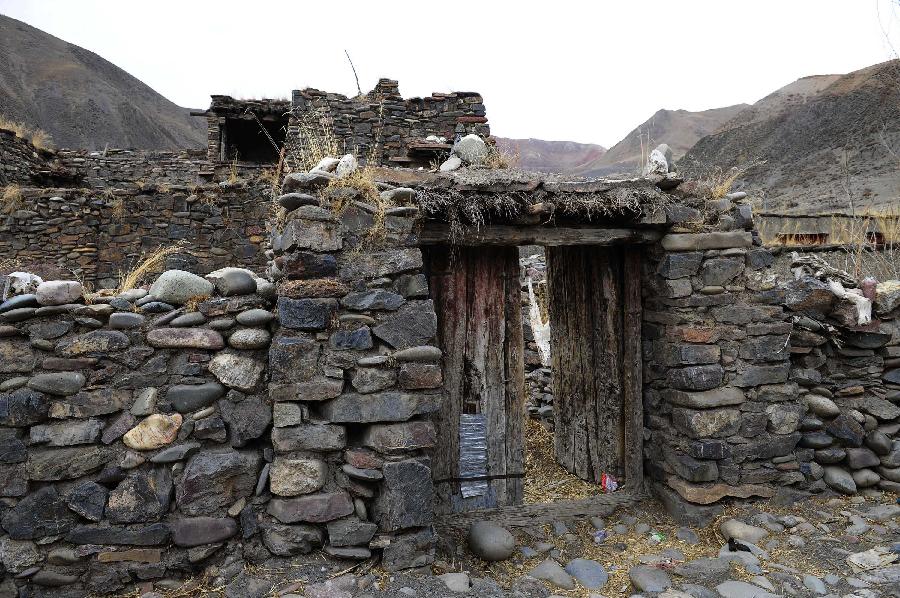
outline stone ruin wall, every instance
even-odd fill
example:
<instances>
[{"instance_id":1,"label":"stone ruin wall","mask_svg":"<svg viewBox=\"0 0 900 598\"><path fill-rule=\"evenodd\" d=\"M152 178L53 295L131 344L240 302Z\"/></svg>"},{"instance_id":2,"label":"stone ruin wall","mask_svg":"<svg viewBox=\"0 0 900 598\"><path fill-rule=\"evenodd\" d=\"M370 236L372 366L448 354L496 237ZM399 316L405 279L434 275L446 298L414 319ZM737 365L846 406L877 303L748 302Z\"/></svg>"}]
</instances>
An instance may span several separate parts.
<instances>
[{"instance_id":1,"label":"stone ruin wall","mask_svg":"<svg viewBox=\"0 0 900 598\"><path fill-rule=\"evenodd\" d=\"M58 306L21 298L0 307L0 465L3 469L0 557L11 581L50 593L62 586L110 594L141 580L169 584L223 558L260 563L321 548L333 556L362 560L378 549L388 570L423 566L433 560L433 493L429 452L437 436L431 420L442 395L441 353L435 345L436 320L415 232L417 209L403 206L386 213L384 241L375 248L363 242L374 221L373 208L358 202L336 217L322 193L322 177L295 175L284 191L309 193L317 201L292 210L273 228L271 273L278 283L256 282L254 290L221 280L195 310L150 301L139 292ZM671 206L665 215L670 234L648 249L644 275L645 464L658 495L683 517L697 517L717 512L719 498L774 495L780 486L820 492L827 485L848 492L873 485L897 490L900 384L898 306L882 303L882 327L846 332L850 312L814 279L778 286L771 276L771 254L755 245L747 207L723 201L716 232L682 232L698 217L691 206ZM234 190L253 195L253 185ZM410 190L387 191L408 197Z\"/></svg>"},{"instance_id":2,"label":"stone ruin wall","mask_svg":"<svg viewBox=\"0 0 900 598\"><path fill-rule=\"evenodd\" d=\"M167 266L204 274L225 266L237 264L262 272L266 264L265 249L267 242L265 222L269 212L271 188L261 181L190 186L156 183L140 188L134 185L98 190L75 188L22 188L22 207L9 215L0 215L0 256L14 261L20 269L28 269L47 278L71 278L74 274L96 288L113 288L118 285L121 273L136 265L144 254L181 242L185 244L185 251L169 257Z\"/></svg>"},{"instance_id":3,"label":"stone ruin wall","mask_svg":"<svg viewBox=\"0 0 900 598\"><path fill-rule=\"evenodd\" d=\"M354 153L364 163L373 155L377 164L388 166L408 166L409 143L423 140L430 135L446 138L447 142L452 144L457 133L463 135L474 133L486 138L490 135L485 106L479 93L471 92L434 93L430 97L405 99L400 95L397 81L382 78L373 91L366 95L364 100L312 89L294 90L292 97L292 107L287 136L288 148L304 145L302 128L311 119L314 123L325 122L341 145L337 150ZM424 160L420 156L415 162Z\"/></svg>"}]
</instances>

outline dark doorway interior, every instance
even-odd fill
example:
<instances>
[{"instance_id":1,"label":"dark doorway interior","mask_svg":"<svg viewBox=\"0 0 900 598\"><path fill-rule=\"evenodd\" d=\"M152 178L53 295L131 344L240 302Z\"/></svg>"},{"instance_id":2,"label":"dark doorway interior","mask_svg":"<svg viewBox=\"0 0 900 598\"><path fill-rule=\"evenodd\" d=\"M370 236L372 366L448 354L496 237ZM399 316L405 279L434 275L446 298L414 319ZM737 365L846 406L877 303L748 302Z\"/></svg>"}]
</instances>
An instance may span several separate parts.
<instances>
[{"instance_id":1,"label":"dark doorway interior","mask_svg":"<svg viewBox=\"0 0 900 598\"><path fill-rule=\"evenodd\" d=\"M287 119L271 119L267 118L259 121L251 117L243 118L227 118L222 134L223 140L224 160L231 161L257 163L276 163L279 158L279 151L276 147L283 147L286 137Z\"/></svg>"}]
</instances>

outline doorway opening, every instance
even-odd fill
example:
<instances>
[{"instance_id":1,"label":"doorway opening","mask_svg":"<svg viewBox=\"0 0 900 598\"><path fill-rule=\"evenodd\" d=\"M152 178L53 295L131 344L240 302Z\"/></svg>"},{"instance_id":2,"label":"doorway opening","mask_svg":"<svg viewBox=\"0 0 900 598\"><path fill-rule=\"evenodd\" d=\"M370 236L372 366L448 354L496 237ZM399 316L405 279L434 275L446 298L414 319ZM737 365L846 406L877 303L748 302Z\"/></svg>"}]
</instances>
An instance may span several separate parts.
<instances>
[{"instance_id":1,"label":"doorway opening","mask_svg":"<svg viewBox=\"0 0 900 598\"><path fill-rule=\"evenodd\" d=\"M640 246L546 245L546 296L550 322L550 375L552 428L529 414L525 359L528 300L523 300L524 275L515 238L508 245L474 246L430 245L423 250L438 321L438 342L444 354L445 395L437 422L438 436L433 462L438 514L464 520L467 513L484 517L486 508L512 526L520 519L557 511L563 501L572 514L594 514L603 504L620 502L642 481L641 327L640 275L641 251ZM553 485L576 487L577 491L552 493Z\"/></svg>"}]
</instances>

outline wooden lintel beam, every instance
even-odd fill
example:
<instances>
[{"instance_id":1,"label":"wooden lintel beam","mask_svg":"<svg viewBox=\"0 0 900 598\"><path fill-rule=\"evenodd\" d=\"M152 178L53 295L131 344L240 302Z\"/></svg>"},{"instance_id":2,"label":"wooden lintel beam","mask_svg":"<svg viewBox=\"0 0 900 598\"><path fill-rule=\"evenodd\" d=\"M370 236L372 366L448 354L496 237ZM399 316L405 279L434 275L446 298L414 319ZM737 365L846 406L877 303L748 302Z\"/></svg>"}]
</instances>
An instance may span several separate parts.
<instances>
[{"instance_id":1,"label":"wooden lintel beam","mask_svg":"<svg viewBox=\"0 0 900 598\"><path fill-rule=\"evenodd\" d=\"M468 228L451 240L453 244L468 246L511 246L532 245L555 246L585 245L604 246L619 244L646 244L658 241L663 235L660 231L645 229L573 227L490 225L486 225L478 229ZM419 235L419 245L447 244L451 243L450 226L442 224L438 225L431 224L424 226Z\"/></svg>"}]
</instances>

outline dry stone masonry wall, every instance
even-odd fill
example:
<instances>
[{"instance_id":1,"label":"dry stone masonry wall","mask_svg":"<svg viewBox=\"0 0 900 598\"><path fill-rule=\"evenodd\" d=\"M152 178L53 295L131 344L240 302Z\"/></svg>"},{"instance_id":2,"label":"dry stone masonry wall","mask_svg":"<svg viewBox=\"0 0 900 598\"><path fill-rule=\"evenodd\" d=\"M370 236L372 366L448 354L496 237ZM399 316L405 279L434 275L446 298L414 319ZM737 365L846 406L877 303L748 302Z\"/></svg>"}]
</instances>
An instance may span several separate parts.
<instances>
[{"instance_id":1,"label":"dry stone masonry wall","mask_svg":"<svg viewBox=\"0 0 900 598\"><path fill-rule=\"evenodd\" d=\"M30 269L43 276L51 268L53 277L69 277L75 272L94 287L111 288L118 284L120 275L138 262L143 254L181 242L186 250L169 257L168 267L206 273L233 263L262 269L266 263L264 246L267 242L265 223L269 208L269 189L263 181L252 183L221 184L190 187L161 184L138 189L134 187L97 192L80 189L54 189L24 188L21 208L6 216L0 216L0 256L16 261L18 269Z\"/></svg>"},{"instance_id":2,"label":"dry stone masonry wall","mask_svg":"<svg viewBox=\"0 0 900 598\"><path fill-rule=\"evenodd\" d=\"M76 587L82 593L115 593L137 581L181 577L199 569L207 558L226 547L251 560L269 558L266 547L282 541L264 513L268 492L265 478L272 455L267 438L272 416L266 384L274 286L242 270L230 270L203 278L181 271L168 271L150 288L92 297L86 305L80 282L51 280L0 304L0 523L5 533L0 542L0 556L5 573L2 595L16 595L12 584L29 585L38 596ZM317 536L312 530L304 536L308 550Z\"/></svg>"}]
</instances>

